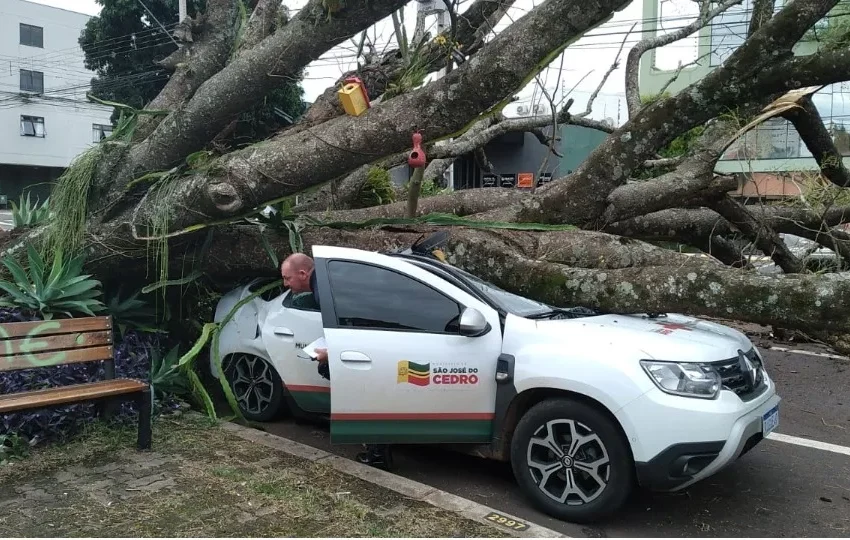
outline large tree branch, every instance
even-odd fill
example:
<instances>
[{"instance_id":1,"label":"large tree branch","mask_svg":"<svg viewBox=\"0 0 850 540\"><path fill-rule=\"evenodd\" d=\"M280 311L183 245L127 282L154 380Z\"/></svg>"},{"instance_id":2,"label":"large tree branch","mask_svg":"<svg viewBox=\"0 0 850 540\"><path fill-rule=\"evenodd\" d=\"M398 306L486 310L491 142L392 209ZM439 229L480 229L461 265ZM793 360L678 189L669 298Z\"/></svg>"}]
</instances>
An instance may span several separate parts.
<instances>
[{"instance_id":1,"label":"large tree branch","mask_svg":"<svg viewBox=\"0 0 850 540\"><path fill-rule=\"evenodd\" d=\"M764 254L772 258L777 265L786 273L800 273L803 269L802 263L790 250L773 228L760 220L743 205L727 196L711 202L709 206L731 223L756 245Z\"/></svg>"},{"instance_id":2,"label":"large tree branch","mask_svg":"<svg viewBox=\"0 0 850 540\"><path fill-rule=\"evenodd\" d=\"M724 190L729 191L737 188L737 181L732 185L725 179L716 185L709 187L714 179L714 169L717 161L728 144L733 129L728 121L717 119L709 124L693 144L693 148L689 155L682 157L682 161L675 170L648 181L623 185L613 190L606 201L607 205L603 215L603 223L611 223L665 209L685 205L681 202L696 199L701 200L710 195L714 196Z\"/></svg>"},{"instance_id":3,"label":"large tree branch","mask_svg":"<svg viewBox=\"0 0 850 540\"><path fill-rule=\"evenodd\" d=\"M337 82L319 96L291 131L296 132L308 127L317 125L344 114L336 93L341 82L348 77L356 76L363 80L370 100L375 100L385 93L392 82L398 79L407 67L406 60L400 52L395 51L391 54L380 58L376 58L374 62L342 75ZM471 55L478 51L484 43L483 38L504 15L516 0L476 0L458 19L455 39L459 44L464 55ZM422 45L419 55L426 72L433 72L446 67L448 52L436 39ZM442 38L449 39L450 30L442 34ZM418 44L414 40L413 47Z\"/></svg>"},{"instance_id":4,"label":"large tree branch","mask_svg":"<svg viewBox=\"0 0 850 540\"><path fill-rule=\"evenodd\" d=\"M605 223L614 223L669 208L684 206L704 206L707 201L725 196L729 192L738 188L737 178L726 176L717 177L710 171L692 171L684 167L651 180L626 184L615 189L608 197L609 204L604 216Z\"/></svg>"},{"instance_id":5,"label":"large tree branch","mask_svg":"<svg viewBox=\"0 0 850 540\"><path fill-rule=\"evenodd\" d=\"M825 126L819 113L810 96L806 96L797 102L800 107L789 110L784 116L793 124L798 133L817 162L824 177L834 184L841 187L850 187L850 171L845 165L841 154L836 147L831 135Z\"/></svg>"},{"instance_id":6,"label":"large tree branch","mask_svg":"<svg viewBox=\"0 0 850 540\"><path fill-rule=\"evenodd\" d=\"M468 232L468 237L449 246L448 253L450 261L473 273L488 277L500 286L554 305L567 306L589 306L616 313L675 312L722 317L733 315L736 319L766 324L802 326L847 330L850 325L846 312L850 296L850 279L809 275L770 277L710 264L694 265L698 261L684 262L687 256L669 257L663 266L654 266L650 272L645 266L620 266L604 270L577 268L568 257L570 250L550 259L570 266L533 259L537 252L518 254L515 246L538 245L529 239L505 241L506 235L477 230ZM570 239L571 232L548 236L564 247L559 237ZM752 302L753 298L765 299L764 303ZM551 245L546 247L547 251L555 251ZM644 244L636 242L638 249Z\"/></svg>"},{"instance_id":7,"label":"large tree branch","mask_svg":"<svg viewBox=\"0 0 850 540\"><path fill-rule=\"evenodd\" d=\"M628 0L604 0L575 12L578 0L547 0L501 33L471 60L439 80L418 91L401 96L372 108L360 117L344 116L296 134L283 134L263 143L224 156L204 173L182 180L183 187L176 196L173 204L194 210L175 218L172 230L180 229L204 220L214 220L238 215L276 198L293 194L388 154L406 150L411 145L411 133L424 126L423 137L431 140L449 136L462 130L482 112L490 109L527 81L530 73L545 66L543 60L557 54L576 37L603 22ZM140 211L143 217L153 211L148 201ZM532 34L539 37L529 42L522 37ZM282 29L281 34L291 30L294 21Z\"/></svg>"},{"instance_id":8,"label":"large tree branch","mask_svg":"<svg viewBox=\"0 0 850 540\"><path fill-rule=\"evenodd\" d=\"M277 0L258 0L250 18L249 19L241 42L239 45L240 50L250 49L258 44L272 33L277 25L279 17L285 22L282 16L286 15L286 7Z\"/></svg>"},{"instance_id":9,"label":"large tree branch","mask_svg":"<svg viewBox=\"0 0 850 540\"><path fill-rule=\"evenodd\" d=\"M407 162L408 152L403 152L384 158L372 164L363 165L338 181L333 181L319 189L315 194L311 194L306 202L298 206L295 210L299 212L323 210L339 210L353 208L353 202L359 199L358 195L364 186L368 170L374 166L388 170L402 165ZM463 135L453 141L441 141L427 148L426 153L429 161L424 172L423 182L436 179L449 167L460 154L451 151L453 146L483 131L498 121L505 118L501 115L488 116L472 125Z\"/></svg>"},{"instance_id":10,"label":"large tree branch","mask_svg":"<svg viewBox=\"0 0 850 540\"><path fill-rule=\"evenodd\" d=\"M430 146L426 151L429 161L423 177L423 182L433 181L438 178L460 157L480 150L494 139L506 133L520 131L534 133L542 145L549 145L552 137L541 130L551 124L551 117L544 115L531 117L507 119L501 115L488 116L474 124L459 137L450 141L444 140ZM313 211L327 209L346 209L351 208L364 184L371 164L359 167L338 181L333 181L306 197L306 201L299 206L296 211ZM601 122L561 113L559 123L577 125L610 133L614 129ZM407 151L375 161L374 166L389 169L405 164L407 157ZM649 162L646 166L660 166L662 162Z\"/></svg>"},{"instance_id":11,"label":"large tree branch","mask_svg":"<svg viewBox=\"0 0 850 540\"><path fill-rule=\"evenodd\" d=\"M419 202L417 212L419 216L435 213L446 213L458 216L472 216L511 204L531 195L515 189L500 188L461 190L425 198ZM374 218L395 218L404 217L406 209L406 201L400 201L392 204L360 209L342 210L326 212L319 211L306 213L311 217L324 221L358 222Z\"/></svg>"},{"instance_id":12,"label":"large tree branch","mask_svg":"<svg viewBox=\"0 0 850 540\"><path fill-rule=\"evenodd\" d=\"M235 35L235 21L237 14L237 2L233 0L208 0L206 11L194 27L200 27L200 37L185 45L161 63L166 64L173 63L174 71L163 89L146 107L147 109L173 111L193 95L202 84L222 69L229 58ZM134 133L134 140L142 141L160 124L161 116L143 115L139 120L138 125Z\"/></svg>"},{"instance_id":13,"label":"large tree branch","mask_svg":"<svg viewBox=\"0 0 850 540\"><path fill-rule=\"evenodd\" d=\"M638 242L622 243L618 239L591 232L532 233L454 228L445 249L451 263L507 290L559 306L586 306L613 313L677 312L700 316L722 317L786 327L818 328L845 331L849 328L850 280L814 275L770 277L713 264ZM217 232L204 266L219 275L233 276L258 275L277 276L277 270L262 247L257 227L229 227ZM305 230L302 235L307 254L316 245L336 245L378 251L392 251L406 248L429 229L411 228L409 232L351 231L318 228ZM267 233L267 238L280 259L290 251L288 237ZM765 299L754 303L753 298Z\"/></svg>"},{"instance_id":14,"label":"large tree branch","mask_svg":"<svg viewBox=\"0 0 850 540\"><path fill-rule=\"evenodd\" d=\"M764 99L764 95L781 92L791 87L808 86L845 79L850 69L850 52L823 52L807 57L793 58L791 49L810 26L822 18L838 0L795 0L763 26L730 56L724 64L676 95L656 102L644 108L591 153L572 175L561 182L554 182L541 189L541 198L532 205L516 209L517 220L569 223L591 228L597 225L606 207L605 199L614 188L623 184L641 163L679 134L705 122L723 112L726 108ZM788 73L795 73L792 81Z\"/></svg>"},{"instance_id":15,"label":"large tree branch","mask_svg":"<svg viewBox=\"0 0 850 540\"><path fill-rule=\"evenodd\" d=\"M689 209L673 208L637 217L605 226L605 232L632 237L657 240L675 240L679 238L708 238L714 235L728 236L737 232L737 228L710 209ZM778 232L796 234L801 226L811 230L819 230L823 227L834 227L850 221L850 207L833 207L822 213L818 213L802 207L782 206L754 206L749 209L760 221Z\"/></svg>"},{"instance_id":16,"label":"large tree branch","mask_svg":"<svg viewBox=\"0 0 850 540\"><path fill-rule=\"evenodd\" d=\"M714 9L709 11L710 3L706 0L702 5L700 15L690 24L681 28L674 32L665 35L648 37L640 41L629 53L627 58L625 78L626 88L625 92L629 117L633 117L641 107L641 102L639 86L639 67L642 56L649 51L678 41L688 36L706 25L714 18L733 6L741 3L742 0L727 0Z\"/></svg>"},{"instance_id":17,"label":"large tree branch","mask_svg":"<svg viewBox=\"0 0 850 540\"><path fill-rule=\"evenodd\" d=\"M289 78L293 78L312 61L341 41L347 39L402 6L408 0L373 0L349 4L345 9L328 18L322 8L322 0L310 0L288 24L253 48L241 51L226 67L204 82L187 103L164 119L147 139L132 148L129 158L115 180L112 192L113 197L121 196L128 183L133 177L149 171L166 169L193 152L202 148L237 114L249 108L260 98Z\"/></svg>"}]
</instances>

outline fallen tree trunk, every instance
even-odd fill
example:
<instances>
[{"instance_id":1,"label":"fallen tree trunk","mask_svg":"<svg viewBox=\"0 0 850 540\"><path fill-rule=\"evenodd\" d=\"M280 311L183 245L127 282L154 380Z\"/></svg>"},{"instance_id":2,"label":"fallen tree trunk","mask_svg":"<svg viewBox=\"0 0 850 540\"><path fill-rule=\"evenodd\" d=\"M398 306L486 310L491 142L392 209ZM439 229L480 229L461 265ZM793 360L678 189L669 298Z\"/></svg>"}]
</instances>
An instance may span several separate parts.
<instances>
[{"instance_id":1,"label":"fallen tree trunk","mask_svg":"<svg viewBox=\"0 0 850 540\"><path fill-rule=\"evenodd\" d=\"M612 313L678 312L698 316L718 317L791 328L819 329L840 332L850 331L850 275L842 274L784 276L779 278L728 268L710 259L673 252L638 241L626 241L610 235L585 231L532 232L458 228L453 228L445 250L450 263L508 290L558 306L586 306ZM209 253L201 264L212 272L212 277L227 281L236 277L279 276L278 270L265 250L257 226L245 225L218 230ZM384 230L344 230L325 228L307 229L301 235L308 254L312 245L335 245L377 251L402 250L433 229L422 226ZM290 252L288 237L267 233L268 240L280 259ZM175 268L183 267L188 261L174 259Z\"/></svg>"}]
</instances>

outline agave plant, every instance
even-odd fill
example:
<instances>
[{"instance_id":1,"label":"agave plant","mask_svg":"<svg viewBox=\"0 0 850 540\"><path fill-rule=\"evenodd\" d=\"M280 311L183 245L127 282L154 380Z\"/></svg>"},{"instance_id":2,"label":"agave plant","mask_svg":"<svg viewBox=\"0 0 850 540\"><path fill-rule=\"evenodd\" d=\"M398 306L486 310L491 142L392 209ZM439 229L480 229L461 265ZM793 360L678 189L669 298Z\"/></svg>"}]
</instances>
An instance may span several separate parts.
<instances>
[{"instance_id":1,"label":"agave plant","mask_svg":"<svg viewBox=\"0 0 850 540\"><path fill-rule=\"evenodd\" d=\"M48 220L50 216L49 197L39 206L38 201L33 205L30 198L30 192L27 192L26 199L21 194L19 206L13 201L11 201L12 209L13 224L14 228L30 227L34 227Z\"/></svg>"},{"instance_id":2,"label":"agave plant","mask_svg":"<svg viewBox=\"0 0 850 540\"><path fill-rule=\"evenodd\" d=\"M156 332L160 331L156 326L156 311L150 304L139 298L141 290L127 297L123 296L120 286L115 294L107 295L106 310L113 318L115 325L118 329L122 337L128 329L133 329L148 332Z\"/></svg>"},{"instance_id":3,"label":"agave plant","mask_svg":"<svg viewBox=\"0 0 850 540\"><path fill-rule=\"evenodd\" d=\"M55 252L52 265L47 274L48 269L42 256L29 244L27 248L28 269L24 268L20 263L10 256L3 257L2 262L12 276L14 282L0 281L0 288L8 295L0 300L0 306L22 308L37 312L46 320L52 319L55 314L63 314L71 317L73 313L81 313L91 316L104 309L103 303L97 299L101 295L100 282L82 274L84 256L77 256L66 260L61 251Z\"/></svg>"},{"instance_id":4,"label":"agave plant","mask_svg":"<svg viewBox=\"0 0 850 540\"><path fill-rule=\"evenodd\" d=\"M151 383L157 395L161 396L167 394L171 394L181 396L191 394L191 389L190 382L185 374L180 368L179 364L180 356L178 346L175 346L163 356L157 347L152 347L150 351L151 355Z\"/></svg>"}]
</instances>

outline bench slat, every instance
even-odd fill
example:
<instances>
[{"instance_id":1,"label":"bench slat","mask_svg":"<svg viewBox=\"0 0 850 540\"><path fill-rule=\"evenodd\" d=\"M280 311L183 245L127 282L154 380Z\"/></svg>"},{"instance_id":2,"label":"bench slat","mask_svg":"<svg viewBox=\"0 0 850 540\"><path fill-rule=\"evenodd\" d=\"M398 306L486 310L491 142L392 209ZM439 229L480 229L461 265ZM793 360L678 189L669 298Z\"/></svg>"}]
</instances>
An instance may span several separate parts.
<instances>
[{"instance_id":1,"label":"bench slat","mask_svg":"<svg viewBox=\"0 0 850 540\"><path fill-rule=\"evenodd\" d=\"M60 365L65 364L80 363L112 359L113 350L111 346L95 346L97 347L81 348L50 352L20 354L13 356L0 357L0 372Z\"/></svg>"},{"instance_id":2,"label":"bench slat","mask_svg":"<svg viewBox=\"0 0 850 540\"><path fill-rule=\"evenodd\" d=\"M80 332L51 336L16 339L9 339L0 341L0 357L33 353L43 353L60 350L111 344L112 336L111 331L97 331L95 332Z\"/></svg>"},{"instance_id":3,"label":"bench slat","mask_svg":"<svg viewBox=\"0 0 850 540\"><path fill-rule=\"evenodd\" d=\"M130 379L116 379L68 386L0 396L0 415L16 411L53 406L139 392L148 387L147 383Z\"/></svg>"},{"instance_id":4,"label":"bench slat","mask_svg":"<svg viewBox=\"0 0 850 540\"><path fill-rule=\"evenodd\" d=\"M25 337L42 337L53 335L80 332L111 330L110 316L93 317L51 320L0 324L0 340Z\"/></svg>"}]
</instances>

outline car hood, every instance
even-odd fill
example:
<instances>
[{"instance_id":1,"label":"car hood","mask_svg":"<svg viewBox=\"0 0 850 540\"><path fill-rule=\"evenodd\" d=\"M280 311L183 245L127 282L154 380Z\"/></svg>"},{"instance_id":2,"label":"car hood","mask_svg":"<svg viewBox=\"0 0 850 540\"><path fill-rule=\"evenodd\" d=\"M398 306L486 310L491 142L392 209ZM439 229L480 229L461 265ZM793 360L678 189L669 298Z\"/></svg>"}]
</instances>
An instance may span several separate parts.
<instances>
[{"instance_id":1,"label":"car hood","mask_svg":"<svg viewBox=\"0 0 850 540\"><path fill-rule=\"evenodd\" d=\"M701 362L722 360L736 357L739 350L748 351L752 346L750 340L741 332L722 325L678 314L670 314L653 318L643 314L628 315L605 315L566 320L536 321L537 331L559 342L566 340L580 340L586 343L590 341L606 348L629 348L636 351L642 358L651 359Z\"/></svg>"}]
</instances>

